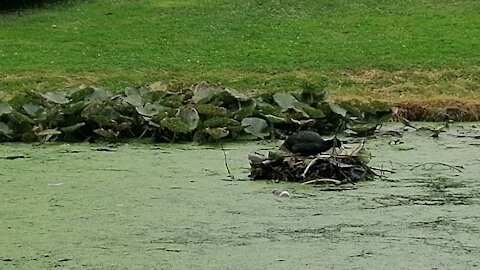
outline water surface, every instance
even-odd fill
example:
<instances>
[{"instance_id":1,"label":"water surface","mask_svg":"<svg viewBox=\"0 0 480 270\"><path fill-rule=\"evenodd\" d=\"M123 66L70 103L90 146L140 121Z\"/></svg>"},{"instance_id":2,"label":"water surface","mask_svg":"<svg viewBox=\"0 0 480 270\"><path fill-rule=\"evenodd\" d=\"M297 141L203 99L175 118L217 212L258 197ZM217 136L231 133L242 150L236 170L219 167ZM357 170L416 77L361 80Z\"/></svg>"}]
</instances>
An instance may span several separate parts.
<instances>
[{"instance_id":1,"label":"water surface","mask_svg":"<svg viewBox=\"0 0 480 270\"><path fill-rule=\"evenodd\" d=\"M279 145L274 142L226 144L229 166L237 180L231 181L227 176L221 148L189 145L173 145L125 144L112 149L105 145L73 144L52 144L46 145L0 144L0 269L174 269L460 269L480 268L480 140L472 137L479 131L467 123L464 130L458 126L434 140L427 132L410 132L402 138L403 144L389 144L391 137L381 137L367 141L367 146L374 156L370 165L397 172L384 179L359 183L336 192L297 184L247 180L248 170L247 154L252 151L274 149ZM272 194L273 189L286 189L294 195L290 198L281 198ZM433 161L446 164L424 165ZM27 158L4 159L20 155ZM461 171L449 166L462 166ZM457 138L460 133L470 137Z\"/></svg>"}]
</instances>

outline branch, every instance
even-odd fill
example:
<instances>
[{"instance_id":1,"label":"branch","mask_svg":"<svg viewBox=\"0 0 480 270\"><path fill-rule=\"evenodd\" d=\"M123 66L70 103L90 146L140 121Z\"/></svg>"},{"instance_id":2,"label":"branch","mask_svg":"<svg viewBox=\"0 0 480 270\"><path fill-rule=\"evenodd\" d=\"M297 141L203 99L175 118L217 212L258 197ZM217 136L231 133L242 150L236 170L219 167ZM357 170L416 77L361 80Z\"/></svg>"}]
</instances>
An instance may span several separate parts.
<instances>
[{"instance_id":1,"label":"branch","mask_svg":"<svg viewBox=\"0 0 480 270\"><path fill-rule=\"evenodd\" d=\"M455 166L440 162L427 162L427 163L416 165L411 168L410 171L415 170L413 169L423 166L425 169L427 165L431 165L430 169L434 168L433 167L433 166L438 165L445 166L453 170L455 170L459 172L462 172L463 166Z\"/></svg>"},{"instance_id":2,"label":"branch","mask_svg":"<svg viewBox=\"0 0 480 270\"><path fill-rule=\"evenodd\" d=\"M332 183L338 185L342 184L342 182L338 180L326 178L322 178L320 179L316 179L304 182L302 182L302 185L312 184L321 183Z\"/></svg>"}]
</instances>

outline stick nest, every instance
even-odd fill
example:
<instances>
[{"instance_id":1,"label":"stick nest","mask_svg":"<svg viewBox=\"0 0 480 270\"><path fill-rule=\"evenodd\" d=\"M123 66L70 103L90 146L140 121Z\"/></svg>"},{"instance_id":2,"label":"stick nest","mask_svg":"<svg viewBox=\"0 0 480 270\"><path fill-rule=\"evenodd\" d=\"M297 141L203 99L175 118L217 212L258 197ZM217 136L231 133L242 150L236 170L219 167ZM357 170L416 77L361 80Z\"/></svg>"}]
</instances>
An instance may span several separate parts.
<instances>
[{"instance_id":1,"label":"stick nest","mask_svg":"<svg viewBox=\"0 0 480 270\"><path fill-rule=\"evenodd\" d=\"M301 182L306 184L327 183L339 184L352 183L363 180L373 180L377 174L367 164L370 156L361 144L361 146L352 151L334 151L329 154L323 154L315 156L307 157L292 155L284 152L272 151L265 155L257 152L249 154L250 170L250 178L255 180L260 179L269 179L279 181Z\"/></svg>"}]
</instances>

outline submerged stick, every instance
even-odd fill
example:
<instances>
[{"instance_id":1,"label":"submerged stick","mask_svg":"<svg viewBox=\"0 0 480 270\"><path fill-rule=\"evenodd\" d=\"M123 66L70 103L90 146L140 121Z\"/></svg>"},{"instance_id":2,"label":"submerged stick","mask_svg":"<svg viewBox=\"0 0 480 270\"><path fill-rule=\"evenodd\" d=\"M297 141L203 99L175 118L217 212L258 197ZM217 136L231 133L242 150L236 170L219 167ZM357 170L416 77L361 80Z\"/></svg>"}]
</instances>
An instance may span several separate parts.
<instances>
[{"instance_id":1,"label":"submerged stick","mask_svg":"<svg viewBox=\"0 0 480 270\"><path fill-rule=\"evenodd\" d=\"M320 179L316 179L308 181L302 183L302 185L312 184L321 183L332 183L338 185L342 184L342 182L338 180L326 178L322 178Z\"/></svg>"},{"instance_id":2,"label":"submerged stick","mask_svg":"<svg viewBox=\"0 0 480 270\"><path fill-rule=\"evenodd\" d=\"M455 170L459 172L462 172L463 167L462 166L458 166L450 165L445 163L439 162L429 162L425 163L413 166L410 170L410 171L415 170L413 169L423 166L425 169L427 165L431 165L430 169L434 168L433 167L433 166L438 165L445 166L451 169Z\"/></svg>"},{"instance_id":3,"label":"submerged stick","mask_svg":"<svg viewBox=\"0 0 480 270\"><path fill-rule=\"evenodd\" d=\"M395 171L387 169L373 167L369 167L373 170L376 170L382 172L384 172L393 173L391 174L396 173ZM382 166L383 168L383 165Z\"/></svg>"},{"instance_id":4,"label":"submerged stick","mask_svg":"<svg viewBox=\"0 0 480 270\"><path fill-rule=\"evenodd\" d=\"M221 143L221 149L223 153L224 157L224 163L229 177L233 180L235 180L235 178L234 176L231 172L228 165L226 152L223 146L223 143Z\"/></svg>"}]
</instances>

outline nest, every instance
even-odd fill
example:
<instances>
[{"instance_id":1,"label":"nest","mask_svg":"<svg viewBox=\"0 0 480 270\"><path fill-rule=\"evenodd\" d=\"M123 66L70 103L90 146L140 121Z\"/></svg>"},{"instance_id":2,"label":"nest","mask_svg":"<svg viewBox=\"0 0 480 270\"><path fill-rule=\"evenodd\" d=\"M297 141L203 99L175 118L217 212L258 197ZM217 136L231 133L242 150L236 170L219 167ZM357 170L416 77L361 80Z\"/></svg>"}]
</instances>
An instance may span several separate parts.
<instances>
[{"instance_id":1,"label":"nest","mask_svg":"<svg viewBox=\"0 0 480 270\"><path fill-rule=\"evenodd\" d=\"M327 183L339 184L352 183L364 180L373 180L377 174L367 165L370 155L362 145L352 151L344 150L334 151L329 154L322 154L315 156L307 157L294 155L282 152L270 152L266 155L257 152L249 155L249 160L251 168L249 177L254 180L261 179L267 179L279 181L301 182L306 184Z\"/></svg>"}]
</instances>

